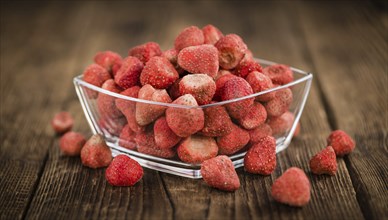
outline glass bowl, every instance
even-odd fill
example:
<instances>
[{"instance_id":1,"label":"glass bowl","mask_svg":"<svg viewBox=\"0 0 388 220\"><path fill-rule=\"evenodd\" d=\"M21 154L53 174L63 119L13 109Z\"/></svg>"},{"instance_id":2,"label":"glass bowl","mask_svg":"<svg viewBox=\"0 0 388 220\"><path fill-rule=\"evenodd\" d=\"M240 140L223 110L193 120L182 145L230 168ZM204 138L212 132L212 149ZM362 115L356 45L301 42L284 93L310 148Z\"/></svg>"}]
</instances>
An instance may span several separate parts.
<instances>
[{"instance_id":1,"label":"glass bowl","mask_svg":"<svg viewBox=\"0 0 388 220\"><path fill-rule=\"evenodd\" d=\"M224 106L244 101L287 88L291 89L293 98L288 110L293 114L294 121L279 133L273 135L276 139L276 152L279 152L287 148L290 143L302 113L311 86L313 74L291 67L294 77L294 81L265 91L236 99L209 104L196 107L186 106L169 103L162 103L134 98L109 91L83 81L82 75L77 76L73 80L77 94L90 127L94 134L102 134L105 138L107 145L111 148L113 157L120 154L126 154L138 162L144 167L163 172L190 178L201 178L200 168L200 164L192 164L183 162L176 156L169 158L163 158L143 153L136 150L138 146L135 142L129 142L131 147L127 146L128 141L120 137L120 131L126 122L125 116L119 118L101 114L96 97L97 95L102 96L106 99L115 100L119 99L135 106L140 104L152 107L158 106L164 108L199 109L203 109L219 106ZM244 165L244 155L249 147L244 148L229 156L233 163L235 168L240 167ZM264 67L270 65L277 63L260 59L255 59Z\"/></svg>"}]
</instances>

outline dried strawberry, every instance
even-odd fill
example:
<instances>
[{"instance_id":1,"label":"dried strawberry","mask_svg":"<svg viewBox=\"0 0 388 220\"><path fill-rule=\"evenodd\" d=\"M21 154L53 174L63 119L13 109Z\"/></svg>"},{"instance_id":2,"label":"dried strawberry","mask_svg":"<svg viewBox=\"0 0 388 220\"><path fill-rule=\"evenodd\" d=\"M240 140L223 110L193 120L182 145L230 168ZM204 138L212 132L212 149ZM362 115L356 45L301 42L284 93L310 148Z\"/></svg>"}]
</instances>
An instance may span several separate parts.
<instances>
[{"instance_id":1,"label":"dried strawberry","mask_svg":"<svg viewBox=\"0 0 388 220\"><path fill-rule=\"evenodd\" d=\"M119 68L121 67L122 63L122 57L118 54L114 52L110 51L104 51L102 52L98 52L94 57L94 62L102 67L104 67L108 72L112 74L112 76L115 76Z\"/></svg>"},{"instance_id":2,"label":"dried strawberry","mask_svg":"<svg viewBox=\"0 0 388 220\"><path fill-rule=\"evenodd\" d=\"M66 132L72 129L73 123L74 125L74 120L70 113L66 112L60 112L56 114L55 115L51 121L52 128L53 128L56 133L61 134Z\"/></svg>"},{"instance_id":3,"label":"dried strawberry","mask_svg":"<svg viewBox=\"0 0 388 220\"><path fill-rule=\"evenodd\" d=\"M82 149L80 154L82 163L85 166L96 169L97 168L105 167L109 165L112 159L112 156L110 148L106 145L104 138L100 135L96 134L91 137L85 144Z\"/></svg>"},{"instance_id":4,"label":"dried strawberry","mask_svg":"<svg viewBox=\"0 0 388 220\"><path fill-rule=\"evenodd\" d=\"M335 175L337 168L336 155L334 150L331 146L327 146L327 147L311 158L310 163L309 162L311 171L315 174L324 174Z\"/></svg>"},{"instance_id":5,"label":"dried strawberry","mask_svg":"<svg viewBox=\"0 0 388 220\"><path fill-rule=\"evenodd\" d=\"M281 89L274 92L275 96L270 100L266 103L264 105L267 111L268 116L272 117L276 117L280 116L288 110L293 100L293 96L292 92L290 88L283 88L285 89Z\"/></svg>"},{"instance_id":6,"label":"dried strawberry","mask_svg":"<svg viewBox=\"0 0 388 220\"><path fill-rule=\"evenodd\" d=\"M280 64L276 64L274 65L268 66L263 69L263 73L268 76L272 81L275 84L283 85L289 83L293 81L293 73L290 67L286 65Z\"/></svg>"},{"instance_id":7,"label":"dried strawberry","mask_svg":"<svg viewBox=\"0 0 388 220\"><path fill-rule=\"evenodd\" d=\"M257 174L265 175L269 175L273 172L276 167L276 139L271 136L265 136L252 146L247 152L244 158L244 168L247 172Z\"/></svg>"},{"instance_id":8,"label":"dried strawberry","mask_svg":"<svg viewBox=\"0 0 388 220\"><path fill-rule=\"evenodd\" d=\"M204 161L201 165L201 173L204 181L210 186L221 190L228 191L233 191L237 190L240 186L240 182L237 174L235 170L232 162L229 157L221 155L211 159Z\"/></svg>"},{"instance_id":9,"label":"dried strawberry","mask_svg":"<svg viewBox=\"0 0 388 220\"><path fill-rule=\"evenodd\" d=\"M132 131L137 132L144 129L144 127L139 125L136 121L136 114L135 116L136 109L136 101L127 100L119 98L115 100L116 106L122 113L126 118L127 120L128 125ZM138 98L138 95L140 88L139 86L134 86L123 91L119 94L135 98Z\"/></svg>"},{"instance_id":10,"label":"dried strawberry","mask_svg":"<svg viewBox=\"0 0 388 220\"><path fill-rule=\"evenodd\" d=\"M262 68L260 64L254 60L252 59L253 60L244 57L236 67L233 71L233 74L244 78L253 71L262 72Z\"/></svg>"},{"instance_id":11,"label":"dried strawberry","mask_svg":"<svg viewBox=\"0 0 388 220\"><path fill-rule=\"evenodd\" d=\"M199 105L209 104L211 101L215 93L216 89L216 85L212 78L209 76L205 74L190 74L183 77L179 84L179 93L182 95L187 94L191 94L196 100Z\"/></svg>"},{"instance_id":12,"label":"dried strawberry","mask_svg":"<svg viewBox=\"0 0 388 220\"><path fill-rule=\"evenodd\" d=\"M143 174L143 170L139 163L136 161L125 155L117 155L112 161L106 170L105 174L106 178L109 183L110 184L114 186L132 186L134 185L142 178Z\"/></svg>"},{"instance_id":13,"label":"dried strawberry","mask_svg":"<svg viewBox=\"0 0 388 220\"><path fill-rule=\"evenodd\" d=\"M175 49L179 51L186 47L200 45L204 43L204 35L202 31L202 30L195 26L190 26L181 31L177 37L176 38L174 44Z\"/></svg>"},{"instance_id":14,"label":"dried strawberry","mask_svg":"<svg viewBox=\"0 0 388 220\"><path fill-rule=\"evenodd\" d=\"M85 137L80 133L70 131L66 133L60 138L60 147L61 151L64 155L73 156L77 156L80 154L81 150L84 145L86 141Z\"/></svg>"},{"instance_id":15,"label":"dried strawberry","mask_svg":"<svg viewBox=\"0 0 388 220\"><path fill-rule=\"evenodd\" d=\"M303 170L296 167L291 167L281 176L277 179L275 181L272 186L272 190L271 192L273 199L281 203L287 204L291 206L296 206L300 207L305 205L309 202L310 198L310 190L311 188L309 180Z\"/></svg>"},{"instance_id":16,"label":"dried strawberry","mask_svg":"<svg viewBox=\"0 0 388 220\"><path fill-rule=\"evenodd\" d=\"M226 81L222 90L221 99L222 101L234 99L239 98L253 94L252 88L251 87L247 81L240 77L236 77ZM240 101L236 101L225 105L231 117L236 118L234 119L239 119L249 112L248 111L249 107L254 104L254 98L247 98L249 99L244 99Z\"/></svg>"},{"instance_id":17,"label":"dried strawberry","mask_svg":"<svg viewBox=\"0 0 388 220\"><path fill-rule=\"evenodd\" d=\"M156 56L151 58L150 59L147 63L146 63L142 72L141 73L140 77L140 81L143 86L147 84L151 84L154 88L159 89L165 89L169 87L179 78L179 73L175 70L174 66L164 57Z\"/></svg>"},{"instance_id":18,"label":"dried strawberry","mask_svg":"<svg viewBox=\"0 0 388 220\"><path fill-rule=\"evenodd\" d=\"M219 148L219 152L220 154L231 155L242 149L249 142L250 138L248 131L245 130L233 124L231 133L221 137L217 137L217 143Z\"/></svg>"},{"instance_id":19,"label":"dried strawberry","mask_svg":"<svg viewBox=\"0 0 388 220\"><path fill-rule=\"evenodd\" d=\"M236 67L243 58L244 57L247 50L247 46L239 36L235 34L229 34L219 39L215 45L215 46L218 50L219 54L219 62L220 66L224 69L232 69Z\"/></svg>"},{"instance_id":20,"label":"dried strawberry","mask_svg":"<svg viewBox=\"0 0 388 220\"><path fill-rule=\"evenodd\" d=\"M224 106L218 106L220 105L216 106L210 107L204 109L203 111L204 111L205 120L203 129L200 131L202 135L211 137L224 136L228 134L232 131L233 123L226 110Z\"/></svg>"},{"instance_id":21,"label":"dried strawberry","mask_svg":"<svg viewBox=\"0 0 388 220\"><path fill-rule=\"evenodd\" d=\"M198 46L193 46L187 47L181 50L178 55L178 65L185 70L191 73L200 74L206 74L213 78L215 77L218 71L219 67L218 53L217 49L212 45L200 45Z\"/></svg>"},{"instance_id":22,"label":"dried strawberry","mask_svg":"<svg viewBox=\"0 0 388 220\"><path fill-rule=\"evenodd\" d=\"M250 137L250 143L252 144L256 143L262 138L266 136L272 136L272 130L270 126L268 124L264 123L254 129L250 130L248 130Z\"/></svg>"},{"instance_id":23,"label":"dried strawberry","mask_svg":"<svg viewBox=\"0 0 388 220\"><path fill-rule=\"evenodd\" d=\"M254 93L256 93L264 91L273 88L273 84L270 78L267 76L259 72L255 71L248 73L246 80L252 87ZM275 93L274 92L270 92L256 97L256 100L259 101L263 102L267 102L274 98L275 97Z\"/></svg>"},{"instance_id":24,"label":"dried strawberry","mask_svg":"<svg viewBox=\"0 0 388 220\"><path fill-rule=\"evenodd\" d=\"M247 112L246 114L241 116L238 121L241 126L246 129L253 129L264 123L267 117L267 113L266 110L263 105L258 102L254 102L254 104L249 107L248 106Z\"/></svg>"},{"instance_id":25,"label":"dried strawberry","mask_svg":"<svg viewBox=\"0 0 388 220\"><path fill-rule=\"evenodd\" d=\"M140 126L144 126L149 124L154 121L159 117L164 114L164 113L167 108L167 107L162 105L156 104L151 104L139 102L137 102L136 105L136 112L135 110L136 117L136 121ZM172 101L168 94L166 90L157 90L152 87L153 86L146 84L148 85L143 86L139 91L139 98L141 99L148 100L156 102L165 103L171 103Z\"/></svg>"},{"instance_id":26,"label":"dried strawberry","mask_svg":"<svg viewBox=\"0 0 388 220\"><path fill-rule=\"evenodd\" d=\"M183 140L178 147L177 150L178 155L181 160L188 163L200 163L206 160L214 157L217 156L218 152L218 147L215 140L211 137L207 137L198 135L191 135Z\"/></svg>"},{"instance_id":27,"label":"dried strawberry","mask_svg":"<svg viewBox=\"0 0 388 220\"><path fill-rule=\"evenodd\" d=\"M144 66L143 64L138 58L130 56L124 59L120 68L115 75L114 79L117 84L124 89L126 89L134 86L139 85L139 78Z\"/></svg>"},{"instance_id":28,"label":"dried strawberry","mask_svg":"<svg viewBox=\"0 0 388 220\"><path fill-rule=\"evenodd\" d=\"M122 130L120 134L119 141L119 145L125 148L132 150L136 149L136 144L135 140L136 134L129 126L128 123Z\"/></svg>"},{"instance_id":29,"label":"dried strawberry","mask_svg":"<svg viewBox=\"0 0 388 220\"><path fill-rule=\"evenodd\" d=\"M204 126L204 111L200 108L196 108L198 105L194 97L188 94L181 96L172 103L175 104L190 106L191 108L169 107L166 111L166 118L168 125L174 133L181 137L187 137L201 130Z\"/></svg>"},{"instance_id":30,"label":"dried strawberry","mask_svg":"<svg viewBox=\"0 0 388 220\"><path fill-rule=\"evenodd\" d=\"M171 129L168 125L165 117L161 117L155 121L154 126L154 132L155 142L156 144L159 148L166 149L174 147L181 139L181 137L177 136Z\"/></svg>"},{"instance_id":31,"label":"dried strawberry","mask_svg":"<svg viewBox=\"0 0 388 220\"><path fill-rule=\"evenodd\" d=\"M272 134L275 136L282 135L290 129L294 121L294 114L290 112L285 112L285 113L280 116L281 117L270 117L267 122L269 126L270 126L272 130Z\"/></svg>"},{"instance_id":32,"label":"dried strawberry","mask_svg":"<svg viewBox=\"0 0 388 220\"><path fill-rule=\"evenodd\" d=\"M332 132L327 139L327 144L333 147L334 151L335 151L336 155L340 157L348 154L351 153L354 149L356 145L355 141L345 132L341 130L336 130Z\"/></svg>"},{"instance_id":33,"label":"dried strawberry","mask_svg":"<svg viewBox=\"0 0 388 220\"><path fill-rule=\"evenodd\" d=\"M202 28L202 29L204 37L204 43L206 44L210 44L214 45L223 35L221 31L217 28L214 26L210 24L207 25Z\"/></svg>"},{"instance_id":34,"label":"dried strawberry","mask_svg":"<svg viewBox=\"0 0 388 220\"><path fill-rule=\"evenodd\" d=\"M113 96L101 92L98 94L97 101L97 106L102 117L106 119L110 119L119 118L123 116L121 112L116 106L115 101L117 99ZM103 89L116 93L119 93L123 90L114 82L113 78L108 80L103 83L102 88Z\"/></svg>"},{"instance_id":35,"label":"dried strawberry","mask_svg":"<svg viewBox=\"0 0 388 220\"><path fill-rule=\"evenodd\" d=\"M158 43L152 42L147 42L147 43L140 45L134 47L129 50L129 56L132 56L137 58L145 64L146 63L153 57L162 55L162 52Z\"/></svg>"}]
</instances>

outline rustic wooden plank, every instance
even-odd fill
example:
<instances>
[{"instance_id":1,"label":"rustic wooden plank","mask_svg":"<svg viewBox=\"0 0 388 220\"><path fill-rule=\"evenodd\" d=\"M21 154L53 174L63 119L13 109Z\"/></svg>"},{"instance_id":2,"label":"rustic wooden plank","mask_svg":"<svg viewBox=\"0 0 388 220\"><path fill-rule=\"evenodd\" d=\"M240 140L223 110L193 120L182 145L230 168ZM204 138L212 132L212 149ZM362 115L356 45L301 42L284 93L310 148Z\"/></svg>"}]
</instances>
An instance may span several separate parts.
<instances>
[{"instance_id":1,"label":"rustic wooden plank","mask_svg":"<svg viewBox=\"0 0 388 220\"><path fill-rule=\"evenodd\" d=\"M53 140L53 132L49 124L52 115L61 108L63 98L66 94L70 84L63 84L64 78L63 72L74 72L71 62L77 51L67 49L72 45L77 45L81 36L76 36L69 33L70 30L78 31L84 29L88 16L87 9L81 17L79 9L70 14L66 4L34 3L7 2L7 4L2 2L1 63L1 136L0 159L1 163L0 170L1 175L0 184L1 191L0 196L1 205L0 218L8 218L19 219L23 217L34 193L47 158L47 151ZM64 26L58 26L59 22ZM58 65L62 68L57 69Z\"/></svg>"},{"instance_id":2,"label":"rustic wooden plank","mask_svg":"<svg viewBox=\"0 0 388 220\"><path fill-rule=\"evenodd\" d=\"M143 179L133 187L112 187L105 180L105 169L93 170L82 166L79 158L67 158L60 155L57 139L49 150L48 160L38 187L27 214L27 218L56 219L80 218L85 219L95 218L110 219L114 218L119 219L125 218L138 219L152 219L172 217L173 209L162 181L157 172L146 169ZM75 63L75 69L80 72L66 73L67 81L71 81L71 77L80 73L85 66L91 63L94 55L97 51L108 50L117 51L125 57L130 47L145 41L155 40L159 33L163 33L159 29L163 27L163 19L158 23L150 22L158 20L159 14L150 12L153 16L142 17L144 12L138 8L146 7L151 3L131 2L123 6L120 2L107 3L101 2L89 2L84 6L93 8L93 18L91 25L87 28L86 35L82 41L82 51L77 56L83 58ZM74 129L90 136L90 130L83 114L81 106L75 94L73 86L70 91L62 101L65 108L74 114L77 124Z\"/></svg>"},{"instance_id":3,"label":"rustic wooden plank","mask_svg":"<svg viewBox=\"0 0 388 220\"><path fill-rule=\"evenodd\" d=\"M50 106L38 119L43 120L37 126L45 129L47 138L42 138L46 151L49 146L47 162L41 178L27 214L28 218L118 218L151 219L155 218L200 219L288 218L293 219L309 218L342 219L361 219L362 215L344 160L339 160L339 173L333 177L315 176L309 173L308 162L309 158L325 145L325 139L330 129L324 106L321 101L321 92L314 83L302 120L302 135L294 140L288 149L278 155L279 164L274 174L268 177L247 174L240 168L238 172L243 187L234 193L225 193L208 187L200 180L191 180L145 169L145 177L134 187L112 187L105 181L103 169L93 170L83 167L78 158L61 157L56 141L52 144L44 142L52 139L47 115L56 111ZM104 3L88 2L75 12L78 16L69 22L82 21L80 25L84 25L82 38L74 28L65 29L63 36L68 53L60 55L62 62L53 62L44 69L44 73L48 76L48 69L62 69L61 74L49 75L47 81L61 80L58 91L48 86L44 88L51 93L47 100L59 109L61 106L75 113L77 123L74 129L90 135L90 133L71 84L71 77L81 72L84 67L90 63L95 51L110 49L125 55L130 46L152 40L160 42L164 50L172 46L172 41L181 28L192 24L201 26L212 22L226 33L235 32L241 35L255 54L260 57L292 65L309 70L316 71L315 60L310 59L310 48L306 47L304 36L296 16L293 4L280 5L269 2L263 2L247 4L238 2L220 5L211 1L203 1L193 5L176 1L167 3L157 3L156 7L152 7L153 2L114 2ZM306 171L312 183L312 199L309 205L301 209L281 205L273 201L270 195L270 188L274 179L291 166L298 166ZM15 103L8 96L5 103L25 108L32 103L25 99ZM10 144L17 143L16 134L12 139L7 136L1 143L9 142L4 155L9 155ZM0 169L1 176L10 174L9 168L19 161L13 160L4 169ZM24 198L13 195L17 192L23 192L18 186L14 192L0 198ZM8 186L21 178L22 174L10 178L16 180L0 184L0 186ZM17 85L15 80L10 88L18 90L29 83ZM90 25L86 26L84 12L88 12L86 18L93 18ZM30 157L39 159L36 166L41 168L42 155ZM23 158L25 153L14 153L16 158ZM49 44L45 49L56 48L56 44ZM72 41L77 41L83 46L71 45ZM21 123L25 119L20 115L18 119ZM41 35L42 29L36 32L37 37ZM12 109L6 111L9 118ZM28 66L37 65L36 60ZM30 190L22 196L32 194ZM35 180L40 175L35 172ZM238 19L230 15L239 15ZM44 59L44 55L35 59ZM16 125L12 131L18 131ZM25 149L24 142L19 141ZM40 40L41 45L46 40ZM24 78L20 75L17 80ZM64 85L65 80L70 83ZM7 123L12 124L10 118Z\"/></svg>"},{"instance_id":4,"label":"rustic wooden plank","mask_svg":"<svg viewBox=\"0 0 388 220\"><path fill-rule=\"evenodd\" d=\"M116 219L128 218L135 219L154 219L160 216L171 216L171 208L168 200L164 200L167 196L160 179L155 172L146 169L143 179L133 187L113 187L108 184L105 178L105 169L98 169L96 170L83 167L78 157L68 157L60 155L59 148L56 143L50 150L49 158L40 183L30 208L27 214L27 218L52 219Z\"/></svg>"},{"instance_id":5,"label":"rustic wooden plank","mask_svg":"<svg viewBox=\"0 0 388 220\"><path fill-rule=\"evenodd\" d=\"M260 219L284 218L289 219L308 219L312 218L329 219L362 219L362 214L357 202L349 174L343 159L338 161L339 171L335 177L319 177L312 175L309 171L308 162L310 158L325 146L325 138L330 129L324 107L321 102L320 94L315 83L314 84L301 121L302 127L301 136L295 139L286 151L278 155L278 166L274 174L268 177L246 174L241 167L238 171L242 187L234 193L227 193L212 189L205 189L199 188L195 197L191 189L183 196L181 192L188 185L192 190L193 180L183 180L167 174L163 177L175 207L175 215L177 219L191 216L195 219L204 216L209 219L243 219L247 218ZM178 12L180 19L179 26L187 26L191 24L203 25L207 23L213 23L221 28L225 33L232 32L240 34L254 53L263 58L289 64L307 70L315 70L314 64L309 57L309 52L303 39L303 35L300 31L300 25L293 12L294 6L290 4L283 5L267 2L245 4L241 2L236 2L221 6L208 0L205 7L192 5L188 14L185 10ZM298 166L307 172L312 184L312 198L310 204L302 209L297 209L278 204L271 199L270 191L273 180L291 166ZM211 13L215 8L223 12L214 17L200 16ZM240 16L237 21L232 15L250 15L248 16ZM186 195L193 201L188 205ZM208 203L208 209L205 208L204 203ZM193 209L197 210L195 214L191 213ZM199 16L192 17L193 13ZM205 185L197 180L198 184Z\"/></svg>"},{"instance_id":6,"label":"rustic wooden plank","mask_svg":"<svg viewBox=\"0 0 388 220\"><path fill-rule=\"evenodd\" d=\"M30 201L38 180L41 174L40 170L43 165L44 161L34 161L12 160L8 160L2 157L0 163L1 164L0 175L0 208L0 219L21 219L23 215L24 211L27 207Z\"/></svg>"},{"instance_id":7,"label":"rustic wooden plank","mask_svg":"<svg viewBox=\"0 0 388 220\"><path fill-rule=\"evenodd\" d=\"M387 16L386 11L375 10L367 1L357 4L347 4L342 1L334 4L336 10L331 10L333 5L318 3L305 4L301 5L299 13L304 26L307 44L310 49L312 58L316 66L317 71L321 73L318 78L320 87L325 95L328 112L331 116L331 125L333 129L343 129L356 139L357 147L352 154L344 158L356 192L357 198L365 218L370 219L382 219L388 215L387 171L387 144L386 140L388 127L387 118L388 105L387 101L388 93L387 87L388 81L387 66L388 50L386 41L387 37L386 25L380 19ZM319 7L321 10L312 10Z\"/></svg>"}]
</instances>

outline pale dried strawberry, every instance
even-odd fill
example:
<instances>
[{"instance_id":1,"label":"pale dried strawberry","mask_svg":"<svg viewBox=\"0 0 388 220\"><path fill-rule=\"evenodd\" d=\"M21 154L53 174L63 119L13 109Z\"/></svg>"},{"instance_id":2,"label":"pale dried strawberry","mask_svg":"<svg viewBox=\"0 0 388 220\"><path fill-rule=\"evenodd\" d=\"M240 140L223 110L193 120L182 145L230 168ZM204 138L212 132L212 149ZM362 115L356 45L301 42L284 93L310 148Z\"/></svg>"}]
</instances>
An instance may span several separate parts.
<instances>
[{"instance_id":1,"label":"pale dried strawberry","mask_svg":"<svg viewBox=\"0 0 388 220\"><path fill-rule=\"evenodd\" d=\"M273 184L271 193L274 200L292 206L296 206L300 207L305 205L309 202L310 198L310 194L311 186L309 180L306 175L304 171L296 167L291 167L278 178Z\"/></svg>"}]
</instances>

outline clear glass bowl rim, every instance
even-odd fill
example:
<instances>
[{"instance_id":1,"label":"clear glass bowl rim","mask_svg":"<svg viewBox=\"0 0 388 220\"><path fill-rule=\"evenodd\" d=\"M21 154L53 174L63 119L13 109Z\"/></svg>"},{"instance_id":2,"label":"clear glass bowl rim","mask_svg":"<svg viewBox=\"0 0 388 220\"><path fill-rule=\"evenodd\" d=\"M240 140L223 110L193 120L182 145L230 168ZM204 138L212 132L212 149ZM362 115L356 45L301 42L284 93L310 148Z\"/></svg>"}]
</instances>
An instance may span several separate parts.
<instances>
[{"instance_id":1,"label":"clear glass bowl rim","mask_svg":"<svg viewBox=\"0 0 388 220\"><path fill-rule=\"evenodd\" d=\"M314 76L311 72L307 72L294 67L290 67L293 72L304 76L291 82L277 87L273 88L260 92L234 99L213 103L204 105L196 106L190 106L171 103L166 103L158 102L131 97L117 93L113 92L107 90L91 84L83 80L83 74L74 77L73 82L84 86L88 88L102 93L108 95L125 100L143 103L155 105L159 105L168 107L183 108L187 109L198 108L205 108L217 106L235 102L251 98L282 89L287 88L300 83L309 80ZM255 58L260 64L269 65L279 64L278 63L262 59Z\"/></svg>"}]
</instances>

